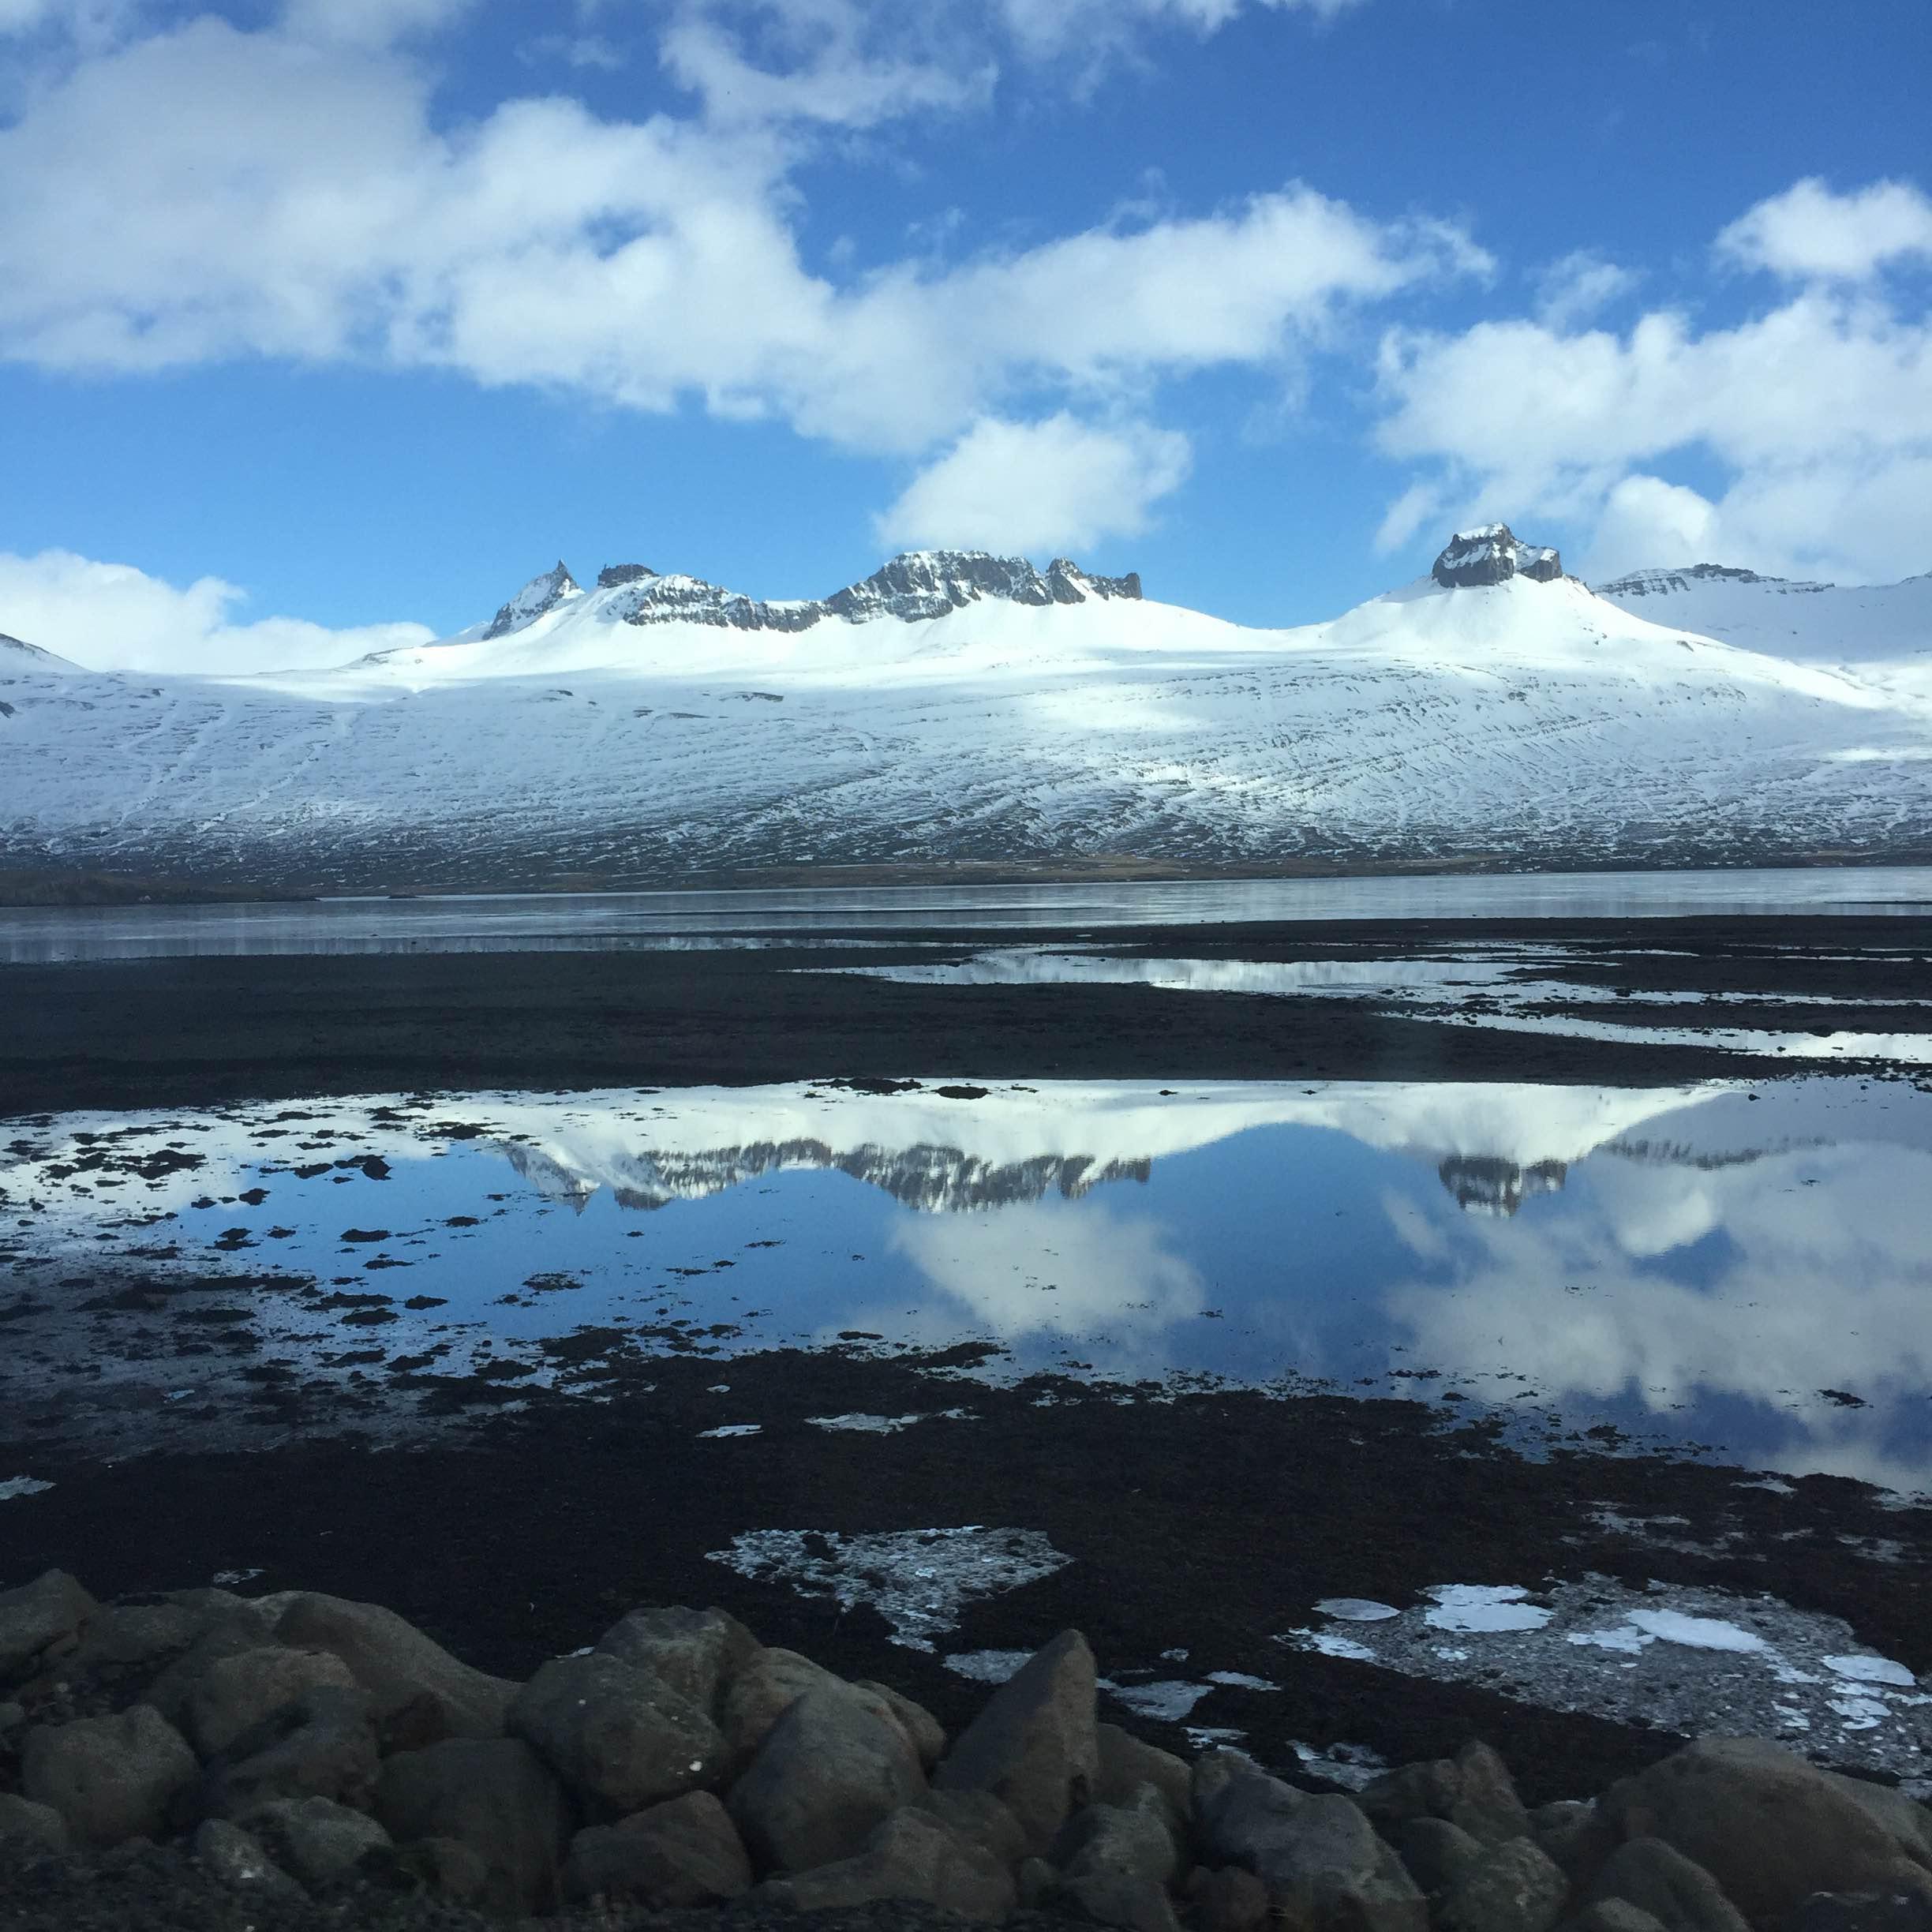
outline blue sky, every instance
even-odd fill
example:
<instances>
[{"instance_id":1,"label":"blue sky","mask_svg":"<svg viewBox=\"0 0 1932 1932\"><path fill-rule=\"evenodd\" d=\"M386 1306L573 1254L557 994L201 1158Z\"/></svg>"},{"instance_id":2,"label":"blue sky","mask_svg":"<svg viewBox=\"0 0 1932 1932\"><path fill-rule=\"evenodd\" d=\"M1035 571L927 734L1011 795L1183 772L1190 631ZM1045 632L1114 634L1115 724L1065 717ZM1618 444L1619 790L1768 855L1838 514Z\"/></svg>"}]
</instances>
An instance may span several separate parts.
<instances>
[{"instance_id":1,"label":"blue sky","mask_svg":"<svg viewBox=\"0 0 1932 1932\"><path fill-rule=\"evenodd\" d=\"M1799 0L1501 6L1456 0L305 0L203 11L135 0L0 1L0 627L93 663L188 667L316 661L471 622L560 554L580 575L632 559L771 596L824 593L904 546L956 542L1143 572L1150 593L1254 623L1313 620L1421 572L1454 524L1501 515L1590 575L1699 558L1865 582L1932 570L1932 10L1919 0L1865 0L1848 32Z\"/></svg>"}]
</instances>

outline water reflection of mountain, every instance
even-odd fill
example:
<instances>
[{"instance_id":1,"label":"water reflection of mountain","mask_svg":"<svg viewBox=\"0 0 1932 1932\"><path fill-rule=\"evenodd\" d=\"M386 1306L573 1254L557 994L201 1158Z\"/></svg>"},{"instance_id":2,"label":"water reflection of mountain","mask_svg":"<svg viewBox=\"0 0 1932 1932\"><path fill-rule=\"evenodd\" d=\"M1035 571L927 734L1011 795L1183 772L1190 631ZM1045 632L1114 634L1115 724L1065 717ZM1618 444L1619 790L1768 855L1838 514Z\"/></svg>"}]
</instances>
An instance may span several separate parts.
<instances>
[{"instance_id":1,"label":"water reflection of mountain","mask_svg":"<svg viewBox=\"0 0 1932 1932\"><path fill-rule=\"evenodd\" d=\"M618 1155L605 1161L598 1179L590 1179L536 1149L508 1143L503 1150L518 1173L547 1197L581 1206L600 1185L608 1185L620 1208L650 1212L678 1201L706 1197L780 1170L810 1168L840 1171L881 1189L904 1204L922 1212L948 1212L1041 1200L1051 1193L1067 1200L1079 1200L1096 1186L1121 1181L1148 1181L1153 1163L1149 1156L1099 1161L1090 1155L1045 1155L998 1163L953 1148L924 1143L893 1150L871 1144L840 1151L822 1140L803 1137L685 1153L664 1151Z\"/></svg>"},{"instance_id":2,"label":"water reflection of mountain","mask_svg":"<svg viewBox=\"0 0 1932 1932\"><path fill-rule=\"evenodd\" d=\"M1515 1215L1527 1197L1561 1191L1567 1178L1567 1163L1551 1159L1526 1166L1498 1157L1485 1155L1453 1155L1442 1161L1437 1170L1443 1184L1465 1212L1505 1217Z\"/></svg>"}]
</instances>

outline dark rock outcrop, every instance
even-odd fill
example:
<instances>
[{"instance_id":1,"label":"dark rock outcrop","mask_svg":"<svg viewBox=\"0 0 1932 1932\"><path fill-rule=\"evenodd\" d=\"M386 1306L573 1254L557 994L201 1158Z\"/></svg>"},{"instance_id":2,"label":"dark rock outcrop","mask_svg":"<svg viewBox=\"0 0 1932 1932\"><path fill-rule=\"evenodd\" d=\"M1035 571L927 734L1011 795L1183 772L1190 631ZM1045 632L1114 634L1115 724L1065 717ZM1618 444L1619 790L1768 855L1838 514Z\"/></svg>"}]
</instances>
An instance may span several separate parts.
<instances>
[{"instance_id":1,"label":"dark rock outcrop","mask_svg":"<svg viewBox=\"0 0 1932 1932\"><path fill-rule=\"evenodd\" d=\"M1527 545L1516 538L1506 524L1497 523L1456 534L1436 560L1431 572L1436 582L1447 589L1498 586L1518 575L1537 582L1552 582L1563 576L1559 552L1553 548Z\"/></svg>"},{"instance_id":2,"label":"dark rock outcrop","mask_svg":"<svg viewBox=\"0 0 1932 1932\"><path fill-rule=\"evenodd\" d=\"M492 639L522 628L549 611L579 587L561 560L551 570L534 578L501 607L484 634L485 639Z\"/></svg>"},{"instance_id":3,"label":"dark rock outcrop","mask_svg":"<svg viewBox=\"0 0 1932 1932\"><path fill-rule=\"evenodd\" d=\"M608 565L600 570L596 586L600 589L609 589L655 577L660 574L650 567L639 564L631 563Z\"/></svg>"}]
</instances>

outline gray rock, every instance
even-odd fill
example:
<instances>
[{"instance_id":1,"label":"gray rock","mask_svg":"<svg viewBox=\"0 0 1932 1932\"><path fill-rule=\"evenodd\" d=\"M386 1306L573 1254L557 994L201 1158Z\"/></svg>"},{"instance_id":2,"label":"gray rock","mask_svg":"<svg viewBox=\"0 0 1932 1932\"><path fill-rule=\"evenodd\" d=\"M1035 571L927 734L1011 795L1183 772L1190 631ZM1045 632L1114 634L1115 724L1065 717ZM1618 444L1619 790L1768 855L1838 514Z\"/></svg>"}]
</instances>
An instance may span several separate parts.
<instances>
[{"instance_id":1,"label":"gray rock","mask_svg":"<svg viewBox=\"0 0 1932 1932\"><path fill-rule=\"evenodd\" d=\"M594 1826L578 1832L572 1841L563 1875L565 1896L574 1900L598 1898L657 1909L704 1907L726 1903L750 1889L753 1875L746 1850L723 1805L709 1792L695 1792L641 1812L612 1826Z\"/></svg>"},{"instance_id":2,"label":"gray rock","mask_svg":"<svg viewBox=\"0 0 1932 1932\"><path fill-rule=\"evenodd\" d=\"M928 1790L917 1801L920 1807L929 1810L957 1834L977 1843L1009 1870L1017 1866L1026 1859L1026 1836L1017 1819L1006 1807L987 1792Z\"/></svg>"},{"instance_id":3,"label":"gray rock","mask_svg":"<svg viewBox=\"0 0 1932 1932\"><path fill-rule=\"evenodd\" d=\"M215 1663L275 1643L271 1620L251 1608L223 1612L211 1616L185 1651L167 1663L148 1683L142 1699L154 1706L175 1728L186 1734L190 1725L189 1705L197 1686Z\"/></svg>"},{"instance_id":4,"label":"gray rock","mask_svg":"<svg viewBox=\"0 0 1932 1932\"><path fill-rule=\"evenodd\" d=\"M1705 1869L1747 1921L1770 1921L1789 1914L1814 1893L1886 1889L1932 1866L1932 1855L1904 1852L1896 1829L1832 1777L1776 1744L1755 1739L1703 1739L1613 1786L1599 1803L1602 1815L1616 1838L1657 1837Z\"/></svg>"},{"instance_id":5,"label":"gray rock","mask_svg":"<svg viewBox=\"0 0 1932 1932\"><path fill-rule=\"evenodd\" d=\"M1588 1803L1560 1799L1537 1807L1529 1814L1534 1841L1574 1881L1588 1859L1596 1852L1597 1820L1594 1806Z\"/></svg>"},{"instance_id":6,"label":"gray rock","mask_svg":"<svg viewBox=\"0 0 1932 1932\"><path fill-rule=\"evenodd\" d=\"M0 1741L9 1739L26 1728L28 1720L25 1708L17 1702L7 1701L0 1703Z\"/></svg>"},{"instance_id":7,"label":"gray rock","mask_svg":"<svg viewBox=\"0 0 1932 1932\"><path fill-rule=\"evenodd\" d=\"M552 1910L556 1900L558 1872L572 1820L563 1787L536 1752L520 1739L452 1739L389 1758L383 1765L374 1802L376 1815L397 1841L450 1838L476 1854L489 1874L525 1910Z\"/></svg>"},{"instance_id":8,"label":"gray rock","mask_svg":"<svg viewBox=\"0 0 1932 1932\"><path fill-rule=\"evenodd\" d=\"M26 1798L57 1810L77 1840L101 1848L137 1837L159 1838L166 1833L174 1807L194 1785L200 1769L188 1743L150 1707L138 1704L119 1716L79 1720L58 1727L36 1727L27 1734L22 1756L21 1787Z\"/></svg>"},{"instance_id":9,"label":"gray rock","mask_svg":"<svg viewBox=\"0 0 1932 1932\"><path fill-rule=\"evenodd\" d=\"M312 1890L350 1874L369 1852L391 1845L389 1833L374 1818L324 1798L274 1801L249 1814L247 1828L278 1864Z\"/></svg>"},{"instance_id":10,"label":"gray rock","mask_svg":"<svg viewBox=\"0 0 1932 1932\"><path fill-rule=\"evenodd\" d=\"M887 1707L844 1684L810 1690L787 1709L729 1795L729 1811L759 1868L796 1873L855 1857L882 1820L918 1798L927 1787L915 1754Z\"/></svg>"},{"instance_id":11,"label":"gray rock","mask_svg":"<svg viewBox=\"0 0 1932 1932\"><path fill-rule=\"evenodd\" d=\"M68 1849L69 1840L66 1825L59 1811L54 1807L9 1793L0 1794L0 1864L27 1852L59 1852Z\"/></svg>"},{"instance_id":12,"label":"gray rock","mask_svg":"<svg viewBox=\"0 0 1932 1932\"><path fill-rule=\"evenodd\" d=\"M459 1904L471 1905L501 1919L520 1915L522 1904L507 1879L468 1845L451 1838L432 1836L397 1848L395 1859L399 1869L411 1875L427 1888Z\"/></svg>"},{"instance_id":13,"label":"gray rock","mask_svg":"<svg viewBox=\"0 0 1932 1932\"><path fill-rule=\"evenodd\" d=\"M208 1759L228 1749L238 1738L295 1702L306 1692L324 1686L354 1691L356 1682L343 1661L328 1651L296 1650L271 1644L214 1660L194 1683L185 1700L185 1730L200 1754Z\"/></svg>"},{"instance_id":14,"label":"gray rock","mask_svg":"<svg viewBox=\"0 0 1932 1932\"><path fill-rule=\"evenodd\" d=\"M0 1683L28 1676L51 1649L73 1643L82 1627L99 1607L73 1575L51 1569L25 1586L0 1593Z\"/></svg>"},{"instance_id":15,"label":"gray rock","mask_svg":"<svg viewBox=\"0 0 1932 1932\"><path fill-rule=\"evenodd\" d=\"M294 1878L278 1867L253 1834L227 1819L208 1819L197 1828L193 1840L194 1856L203 1868L231 1892L263 1900L289 1904L305 1901L306 1893Z\"/></svg>"},{"instance_id":16,"label":"gray rock","mask_svg":"<svg viewBox=\"0 0 1932 1932\"><path fill-rule=\"evenodd\" d=\"M597 1651L655 1676L708 1717L717 1716L721 1689L759 1649L756 1638L736 1619L716 1607L701 1611L673 1607L634 1610L606 1631L596 1646Z\"/></svg>"},{"instance_id":17,"label":"gray rock","mask_svg":"<svg viewBox=\"0 0 1932 1932\"><path fill-rule=\"evenodd\" d=\"M1402 1766L1372 1783L1359 1795L1358 1802L1372 1820L1387 1830L1415 1818L1433 1817L1451 1822L1485 1845L1533 1835L1530 1817L1516 1792L1508 1769L1497 1754L1485 1744L1472 1742L1451 1759L1425 1761Z\"/></svg>"},{"instance_id":18,"label":"gray rock","mask_svg":"<svg viewBox=\"0 0 1932 1932\"><path fill-rule=\"evenodd\" d=\"M466 1665L396 1614L384 1608L313 1593L300 1593L283 1601L275 1634L279 1641L290 1647L327 1650L339 1657L372 1698L378 1724L391 1725L413 1707L425 1712L442 1736L480 1738L501 1736L505 1712L519 1687Z\"/></svg>"},{"instance_id":19,"label":"gray rock","mask_svg":"<svg viewBox=\"0 0 1932 1932\"><path fill-rule=\"evenodd\" d=\"M1092 1795L1101 1803L1119 1803L1129 1799L1140 1784L1152 1784L1168 1797L1176 1822L1184 1824L1190 1815L1192 1802L1191 1771L1187 1762L1142 1740L1114 1724L1102 1722L1095 1725L1099 1769Z\"/></svg>"},{"instance_id":20,"label":"gray rock","mask_svg":"<svg viewBox=\"0 0 1932 1932\"><path fill-rule=\"evenodd\" d=\"M1029 1852L1044 1854L1072 1811L1090 1798L1099 1769L1095 1713L1095 1670L1092 1653L1081 1634L1069 1630L1035 1653L1017 1675L999 1687L938 1768L934 1781L941 1790L985 1790L1008 1806L1026 1833Z\"/></svg>"},{"instance_id":21,"label":"gray rock","mask_svg":"<svg viewBox=\"0 0 1932 1932\"><path fill-rule=\"evenodd\" d=\"M1518 575L1535 582L1554 582L1563 575L1559 552L1552 548L1527 545L1515 538L1507 526L1499 523L1455 534L1433 564L1432 575L1437 583L1448 588L1496 586Z\"/></svg>"},{"instance_id":22,"label":"gray rock","mask_svg":"<svg viewBox=\"0 0 1932 1932\"><path fill-rule=\"evenodd\" d=\"M1394 1829L1392 1840L1408 1871L1425 1891L1432 1894L1445 1892L1460 1870L1482 1858L1484 1847L1462 1828L1445 1819L1429 1816L1406 1820Z\"/></svg>"},{"instance_id":23,"label":"gray rock","mask_svg":"<svg viewBox=\"0 0 1932 1932\"><path fill-rule=\"evenodd\" d=\"M1880 1785L1863 1779L1828 1772L1824 1773L1829 1782L1864 1810L1891 1837L1902 1857L1932 1866L1932 1810L1896 1788Z\"/></svg>"},{"instance_id":24,"label":"gray rock","mask_svg":"<svg viewBox=\"0 0 1932 1932\"><path fill-rule=\"evenodd\" d=\"M1528 1837L1518 1837L1490 1847L1454 1870L1445 1892L1438 1923L1449 1932L1549 1932L1562 1915L1571 1885L1562 1870Z\"/></svg>"},{"instance_id":25,"label":"gray rock","mask_svg":"<svg viewBox=\"0 0 1932 1932\"><path fill-rule=\"evenodd\" d=\"M1161 1886L1123 1874L1110 1872L1063 1877L1042 1903L1061 1915L1121 1929L1122 1932L1180 1932L1179 1923L1167 1893Z\"/></svg>"},{"instance_id":26,"label":"gray rock","mask_svg":"<svg viewBox=\"0 0 1932 1932\"><path fill-rule=\"evenodd\" d=\"M1597 1873L1585 1897L1587 1904L1619 1899L1648 1913L1670 1932L1747 1932L1744 1919L1708 1871L1658 1839L1638 1838L1619 1846Z\"/></svg>"},{"instance_id":27,"label":"gray rock","mask_svg":"<svg viewBox=\"0 0 1932 1932\"><path fill-rule=\"evenodd\" d=\"M1104 1877L1125 1878L1142 1885L1164 1887L1175 1878L1180 1868L1180 1850L1166 1796L1152 1785L1143 1784L1125 1806L1093 1803L1073 1814L1055 1840L1050 1858L1068 1880Z\"/></svg>"},{"instance_id":28,"label":"gray rock","mask_svg":"<svg viewBox=\"0 0 1932 1932\"><path fill-rule=\"evenodd\" d=\"M724 1739L707 1715L658 1676L603 1653L549 1661L519 1692L506 1715L508 1732L530 1743L567 1784L620 1813L632 1812L711 1782L724 1767Z\"/></svg>"},{"instance_id":29,"label":"gray rock","mask_svg":"<svg viewBox=\"0 0 1932 1932\"><path fill-rule=\"evenodd\" d=\"M1058 1874L1047 1860L1036 1856L1026 1856L1020 1860L1015 1871L1017 1898L1019 1907L1030 1911L1039 1908L1058 1882Z\"/></svg>"},{"instance_id":30,"label":"gray rock","mask_svg":"<svg viewBox=\"0 0 1932 1932\"><path fill-rule=\"evenodd\" d=\"M884 1900L915 1900L980 1921L1002 1920L1017 1902L1016 1886L1006 1869L978 1844L958 1837L929 1812L910 1807L896 1811L875 1825L856 1855L767 1882L754 1896L770 1904L799 1911L859 1906Z\"/></svg>"},{"instance_id":31,"label":"gray rock","mask_svg":"<svg viewBox=\"0 0 1932 1932\"><path fill-rule=\"evenodd\" d=\"M82 1678L159 1670L164 1664L187 1650L209 1623L208 1614L184 1604L163 1603L107 1605L89 1619L84 1633L66 1668L72 1676Z\"/></svg>"},{"instance_id":32,"label":"gray rock","mask_svg":"<svg viewBox=\"0 0 1932 1932\"><path fill-rule=\"evenodd\" d=\"M1267 1889L1256 1875L1241 1868L1231 1867L1196 1867L1189 1889L1201 1932L1256 1932L1269 1917L1270 1903Z\"/></svg>"},{"instance_id":33,"label":"gray rock","mask_svg":"<svg viewBox=\"0 0 1932 1932\"><path fill-rule=\"evenodd\" d=\"M1217 1753L1196 1769L1196 1833L1204 1862L1248 1869L1262 1880L1275 1912L1319 1928L1348 1926L1351 1932L1427 1932L1428 1917L1426 1900L1390 1846L1380 1839L1362 1810L1344 1796L1307 1796L1230 1753Z\"/></svg>"},{"instance_id":34,"label":"gray rock","mask_svg":"<svg viewBox=\"0 0 1932 1932\"><path fill-rule=\"evenodd\" d=\"M368 1808L375 1785L379 1755L368 1694L361 1690L325 1684L312 1687L241 1735L208 1762L197 1800L203 1814L238 1820L261 1805L282 1799L320 1796L359 1810Z\"/></svg>"},{"instance_id":35,"label":"gray rock","mask_svg":"<svg viewBox=\"0 0 1932 1932\"><path fill-rule=\"evenodd\" d=\"M1665 1932L1665 1928L1653 1915L1622 1899L1612 1899L1596 1901L1571 1921L1567 1932Z\"/></svg>"},{"instance_id":36,"label":"gray rock","mask_svg":"<svg viewBox=\"0 0 1932 1932\"><path fill-rule=\"evenodd\" d=\"M945 1729L931 1713L911 1698L890 1687L874 1681L861 1679L853 1687L878 1697L886 1703L919 1756L923 1769L930 1773L945 1754L948 1741Z\"/></svg>"},{"instance_id":37,"label":"gray rock","mask_svg":"<svg viewBox=\"0 0 1932 1932\"><path fill-rule=\"evenodd\" d=\"M795 1652L774 1647L760 1649L743 1663L724 1690L721 1724L734 1765L748 1765L781 1717L806 1692L813 1689L847 1688L843 1679Z\"/></svg>"}]
</instances>

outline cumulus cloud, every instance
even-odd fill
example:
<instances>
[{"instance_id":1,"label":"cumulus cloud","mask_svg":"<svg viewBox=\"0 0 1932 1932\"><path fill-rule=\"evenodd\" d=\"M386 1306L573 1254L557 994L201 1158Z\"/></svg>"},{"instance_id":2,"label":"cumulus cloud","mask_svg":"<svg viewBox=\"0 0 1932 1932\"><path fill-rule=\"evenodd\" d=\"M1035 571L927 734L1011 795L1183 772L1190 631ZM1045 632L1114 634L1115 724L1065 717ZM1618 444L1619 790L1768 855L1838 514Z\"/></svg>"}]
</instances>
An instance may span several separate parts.
<instances>
[{"instance_id":1,"label":"cumulus cloud","mask_svg":"<svg viewBox=\"0 0 1932 1932\"><path fill-rule=\"evenodd\" d=\"M1114 535L1136 535L1147 527L1153 505L1178 487L1188 472L1190 448L1185 436L1140 424L1096 428L1063 412L1033 424L983 418L912 481L896 504L878 519L878 535L887 545L953 544L1011 552L1059 552L1085 548Z\"/></svg>"},{"instance_id":2,"label":"cumulus cloud","mask_svg":"<svg viewBox=\"0 0 1932 1932\"><path fill-rule=\"evenodd\" d=\"M1715 247L1719 255L1743 268L1767 270L1785 279L1863 281L1892 264L1907 260L1932 260L1932 200L1912 183L1893 180L1880 181L1848 194L1837 194L1818 178L1807 178L1758 204L1719 234Z\"/></svg>"},{"instance_id":3,"label":"cumulus cloud","mask_svg":"<svg viewBox=\"0 0 1932 1932\"><path fill-rule=\"evenodd\" d=\"M1538 279L1538 317L1547 327L1561 331L1590 319L1635 286L1639 279L1635 273L1590 250L1578 250L1548 265Z\"/></svg>"},{"instance_id":4,"label":"cumulus cloud","mask_svg":"<svg viewBox=\"0 0 1932 1932\"><path fill-rule=\"evenodd\" d=\"M247 593L238 586L210 575L182 588L128 565L100 562L54 549L29 556L0 552L0 630L95 670L231 673L343 665L368 653L430 642L435 634L425 625L402 623L335 630L286 616L235 622Z\"/></svg>"},{"instance_id":5,"label":"cumulus cloud","mask_svg":"<svg viewBox=\"0 0 1932 1932\"><path fill-rule=\"evenodd\" d=\"M1653 309L1624 331L1575 326L1562 314L1481 322L1458 334L1390 330L1379 354L1377 443L1387 455L1431 467L1391 512L1384 534L1402 534L1423 485L1463 515L1564 520L1582 531L1591 572L1709 559L1777 570L1869 580L1924 569L1923 479L1932 458L1932 316L1910 301L1824 276L1732 326L1700 328L1683 312ZM1713 461L1726 478L1720 492L1703 496L1659 474L1668 459L1690 453ZM1842 261L1881 260L1873 231Z\"/></svg>"}]
</instances>

